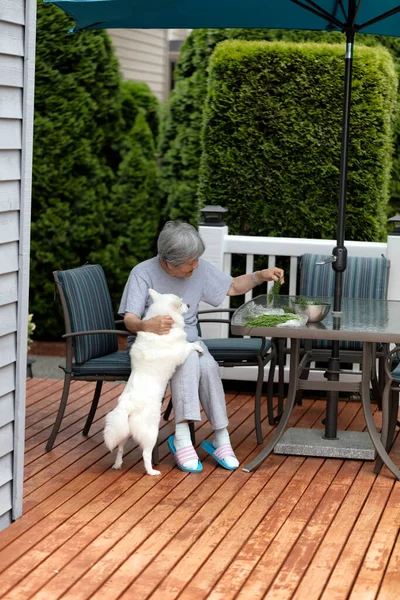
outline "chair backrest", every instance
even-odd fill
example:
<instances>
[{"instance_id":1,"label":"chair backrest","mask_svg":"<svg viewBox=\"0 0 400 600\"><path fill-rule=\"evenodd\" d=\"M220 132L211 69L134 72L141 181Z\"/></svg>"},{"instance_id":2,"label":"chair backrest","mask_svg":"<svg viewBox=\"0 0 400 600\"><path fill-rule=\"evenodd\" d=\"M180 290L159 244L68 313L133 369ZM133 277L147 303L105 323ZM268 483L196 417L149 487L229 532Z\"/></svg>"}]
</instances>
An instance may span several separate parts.
<instances>
[{"instance_id":1,"label":"chair backrest","mask_svg":"<svg viewBox=\"0 0 400 600\"><path fill-rule=\"evenodd\" d=\"M349 256L346 270L343 277L343 298L361 298L382 299L386 298L387 290L389 261L384 257L359 257ZM306 296L334 296L334 272L331 264L319 265L315 263L325 260L328 255L316 254L303 254L300 263L300 281L299 294Z\"/></svg>"},{"instance_id":2,"label":"chair backrest","mask_svg":"<svg viewBox=\"0 0 400 600\"><path fill-rule=\"evenodd\" d=\"M90 331L94 330L115 329L115 324L111 300L104 272L100 265L86 265L75 269L54 272L54 277L59 291L64 313L66 332ZM117 336L112 334L97 334L73 338L73 345L75 356L75 361L79 363L117 351L118 347Z\"/></svg>"}]
</instances>

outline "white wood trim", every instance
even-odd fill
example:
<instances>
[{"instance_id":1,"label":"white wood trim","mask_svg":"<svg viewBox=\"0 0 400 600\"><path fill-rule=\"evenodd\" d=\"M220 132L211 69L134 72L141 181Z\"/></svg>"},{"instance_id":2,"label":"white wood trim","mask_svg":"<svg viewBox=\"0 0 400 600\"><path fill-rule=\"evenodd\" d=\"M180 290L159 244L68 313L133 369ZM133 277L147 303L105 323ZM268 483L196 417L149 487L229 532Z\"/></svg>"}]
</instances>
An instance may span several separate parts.
<instances>
[{"instance_id":1,"label":"white wood trim","mask_svg":"<svg viewBox=\"0 0 400 600\"><path fill-rule=\"evenodd\" d=\"M254 255L252 254L247 254L246 259L246 274L250 274L253 273L254 269ZM252 299L253 295L253 290L251 289L250 291L245 294L245 302L246 302Z\"/></svg>"},{"instance_id":2,"label":"white wood trim","mask_svg":"<svg viewBox=\"0 0 400 600\"><path fill-rule=\"evenodd\" d=\"M318 253L331 254L332 248L337 245L335 240L296 238L260 237L256 236L252 237L242 236L227 235L225 242L225 252L233 254L238 253L245 254L249 253L261 255L290 256L300 256L305 253ZM348 250L349 256L355 256L378 257L386 253L387 243L379 243L355 241L345 241L345 245Z\"/></svg>"},{"instance_id":3,"label":"white wood trim","mask_svg":"<svg viewBox=\"0 0 400 600\"><path fill-rule=\"evenodd\" d=\"M15 24L3 22L0 19L0 54L5 54L19 56L23 56L24 51L23 40L23 35L24 31L23 27L19 24Z\"/></svg>"},{"instance_id":4,"label":"white wood trim","mask_svg":"<svg viewBox=\"0 0 400 600\"><path fill-rule=\"evenodd\" d=\"M23 88L23 58L13 56L9 56L2 54L0 62L0 85Z\"/></svg>"},{"instance_id":5,"label":"white wood trim","mask_svg":"<svg viewBox=\"0 0 400 600\"><path fill-rule=\"evenodd\" d=\"M27 338L28 318L30 243L31 200L34 103L35 57L36 35L36 0L26 0L25 7L26 20L25 37L23 118L21 167L22 171L21 186L21 202L20 225L18 306L18 322L15 405L14 438L14 452L13 510L13 520L22 515L24 460L25 426L26 376Z\"/></svg>"}]
</instances>

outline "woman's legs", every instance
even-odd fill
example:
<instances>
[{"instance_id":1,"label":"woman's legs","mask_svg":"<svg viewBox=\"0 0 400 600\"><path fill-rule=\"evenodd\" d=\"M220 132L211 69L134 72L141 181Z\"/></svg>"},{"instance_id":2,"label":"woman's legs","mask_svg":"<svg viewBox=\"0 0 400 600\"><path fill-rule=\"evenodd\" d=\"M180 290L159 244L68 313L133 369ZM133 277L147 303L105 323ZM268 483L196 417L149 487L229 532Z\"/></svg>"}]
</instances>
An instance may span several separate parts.
<instances>
[{"instance_id":1,"label":"woman's legs","mask_svg":"<svg viewBox=\"0 0 400 600\"><path fill-rule=\"evenodd\" d=\"M171 380L171 389L175 420L177 427L175 435L175 446L177 450L191 445L188 421L196 421L201 420L200 411L200 401L215 433L214 446L218 447L229 442L229 436L226 428L228 424L224 391L219 373L218 365L203 342L204 354L192 353L185 362L176 371ZM196 468L194 459L190 464L183 464L187 468ZM237 466L238 462L234 459L237 464L231 466Z\"/></svg>"}]
</instances>

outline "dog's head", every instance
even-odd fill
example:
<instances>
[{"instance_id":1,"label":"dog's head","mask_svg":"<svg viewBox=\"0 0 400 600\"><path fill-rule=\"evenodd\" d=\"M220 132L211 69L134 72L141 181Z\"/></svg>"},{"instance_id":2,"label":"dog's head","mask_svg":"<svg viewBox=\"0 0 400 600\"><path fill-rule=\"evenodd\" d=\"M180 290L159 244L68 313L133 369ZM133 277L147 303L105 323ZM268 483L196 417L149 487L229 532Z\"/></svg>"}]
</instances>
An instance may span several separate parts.
<instances>
[{"instance_id":1,"label":"dog's head","mask_svg":"<svg viewBox=\"0 0 400 600\"><path fill-rule=\"evenodd\" d=\"M149 294L153 302L151 306L151 311L153 315L168 315L173 318L179 315L185 314L188 310L188 306L183 302L181 298L173 294L161 294L157 292L153 289L149 289Z\"/></svg>"}]
</instances>

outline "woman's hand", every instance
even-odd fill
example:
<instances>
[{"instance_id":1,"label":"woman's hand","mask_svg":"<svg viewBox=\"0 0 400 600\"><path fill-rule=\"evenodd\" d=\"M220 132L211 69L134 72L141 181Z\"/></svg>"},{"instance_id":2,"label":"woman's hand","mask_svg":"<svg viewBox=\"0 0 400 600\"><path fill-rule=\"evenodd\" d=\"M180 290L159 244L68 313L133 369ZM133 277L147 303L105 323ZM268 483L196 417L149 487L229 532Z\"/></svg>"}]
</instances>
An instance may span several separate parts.
<instances>
[{"instance_id":1,"label":"woman's hand","mask_svg":"<svg viewBox=\"0 0 400 600\"><path fill-rule=\"evenodd\" d=\"M267 269L260 271L261 276L264 281L275 281L279 280L282 285L284 282L284 273L283 269L275 267Z\"/></svg>"},{"instance_id":2,"label":"woman's hand","mask_svg":"<svg viewBox=\"0 0 400 600\"><path fill-rule=\"evenodd\" d=\"M154 333L160 335L165 335L169 333L174 322L172 318L168 316L158 316L142 321L142 327L143 325L142 331Z\"/></svg>"}]
</instances>

